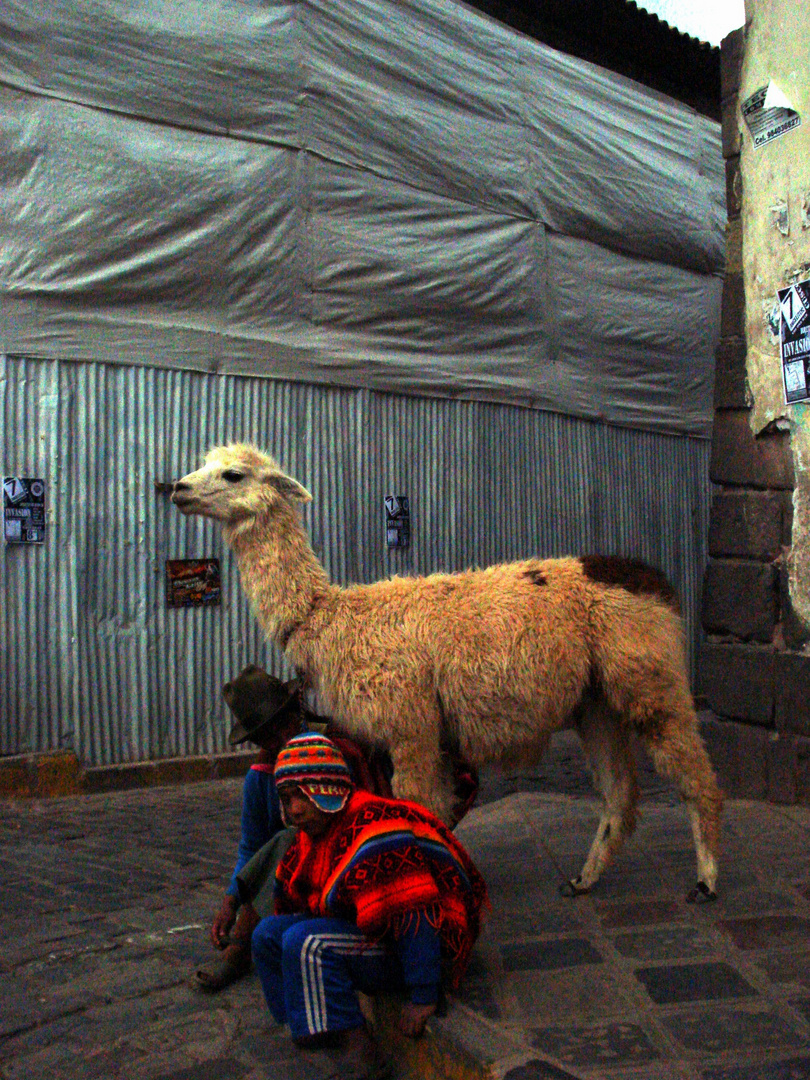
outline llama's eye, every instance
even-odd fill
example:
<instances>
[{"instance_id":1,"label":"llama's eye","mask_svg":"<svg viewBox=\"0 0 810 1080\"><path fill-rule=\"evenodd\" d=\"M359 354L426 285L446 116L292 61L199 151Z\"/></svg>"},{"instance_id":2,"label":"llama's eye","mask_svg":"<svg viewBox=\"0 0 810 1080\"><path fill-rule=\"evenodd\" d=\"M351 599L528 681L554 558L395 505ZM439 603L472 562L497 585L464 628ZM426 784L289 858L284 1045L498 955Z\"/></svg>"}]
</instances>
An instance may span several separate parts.
<instances>
[{"instance_id":1,"label":"llama's eye","mask_svg":"<svg viewBox=\"0 0 810 1080\"><path fill-rule=\"evenodd\" d=\"M239 483L243 478L243 474L233 470L227 470L222 473L222 478L229 483Z\"/></svg>"}]
</instances>

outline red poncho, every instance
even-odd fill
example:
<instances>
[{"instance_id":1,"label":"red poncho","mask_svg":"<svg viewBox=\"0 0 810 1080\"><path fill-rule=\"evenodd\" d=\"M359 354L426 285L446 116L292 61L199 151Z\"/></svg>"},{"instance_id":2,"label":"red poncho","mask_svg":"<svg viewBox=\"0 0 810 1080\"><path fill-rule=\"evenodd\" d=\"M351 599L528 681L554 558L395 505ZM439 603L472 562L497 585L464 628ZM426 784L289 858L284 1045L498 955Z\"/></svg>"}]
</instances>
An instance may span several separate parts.
<instances>
[{"instance_id":1,"label":"red poncho","mask_svg":"<svg viewBox=\"0 0 810 1080\"><path fill-rule=\"evenodd\" d=\"M463 847L437 817L415 803L381 798L355 790L343 810L337 813L326 834L314 841L300 831L277 870L276 909L278 914L302 912L351 920L369 938L377 941L406 918L427 908L438 929L448 984L455 989L462 977L478 932L482 905L488 903L485 883Z\"/></svg>"}]
</instances>

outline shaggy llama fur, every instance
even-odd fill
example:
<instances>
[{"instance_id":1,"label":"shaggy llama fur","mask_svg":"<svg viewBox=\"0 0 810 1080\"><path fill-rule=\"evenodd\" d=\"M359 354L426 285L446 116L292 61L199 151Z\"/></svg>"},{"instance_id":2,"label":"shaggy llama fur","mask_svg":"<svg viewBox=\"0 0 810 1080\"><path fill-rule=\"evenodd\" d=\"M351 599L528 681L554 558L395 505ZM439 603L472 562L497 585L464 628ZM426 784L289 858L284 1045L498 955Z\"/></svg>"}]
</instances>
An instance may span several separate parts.
<instances>
[{"instance_id":1,"label":"shaggy llama fur","mask_svg":"<svg viewBox=\"0 0 810 1080\"><path fill-rule=\"evenodd\" d=\"M538 761L553 731L574 723L581 737L604 805L596 836L579 877L567 886L570 893L589 890L635 825L638 789L629 739L635 730L660 773L675 779L689 809L697 856L698 884L689 897L699 900L715 896L721 795L701 738L688 684L682 627L673 592L661 574L639 563L598 557L534 559L459 573L393 579L345 588L332 584L314 554L302 525L298 506L312 497L272 459L251 446L234 444L210 450L201 469L178 480L171 499L184 514L203 515L219 521L237 560L243 585L263 631L309 679L336 720L356 735L388 749L394 765L394 794L422 803L449 823L453 820L452 789L445 750L451 744L472 764Z\"/></svg>"}]
</instances>

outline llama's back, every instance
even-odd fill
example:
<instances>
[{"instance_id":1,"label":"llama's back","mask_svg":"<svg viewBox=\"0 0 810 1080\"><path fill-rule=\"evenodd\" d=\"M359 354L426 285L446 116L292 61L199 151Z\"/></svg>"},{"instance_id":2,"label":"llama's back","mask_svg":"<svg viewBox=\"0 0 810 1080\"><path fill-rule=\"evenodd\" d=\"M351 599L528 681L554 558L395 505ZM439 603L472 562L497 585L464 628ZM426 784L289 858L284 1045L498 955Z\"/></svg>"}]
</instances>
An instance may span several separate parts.
<instances>
[{"instance_id":1,"label":"llama's back","mask_svg":"<svg viewBox=\"0 0 810 1080\"><path fill-rule=\"evenodd\" d=\"M476 761L497 759L519 747L541 746L545 733L563 725L580 702L590 671L587 595L577 559L531 560L453 574L437 574L419 578L397 578L339 591L319 617L318 656L313 658L322 691L333 711L357 730L368 723L370 730L384 728L397 711L441 709L443 722L456 729L463 752Z\"/></svg>"},{"instance_id":2,"label":"llama's back","mask_svg":"<svg viewBox=\"0 0 810 1080\"><path fill-rule=\"evenodd\" d=\"M663 577L639 564L593 557L523 561L459 573L393 579L331 592L299 638L302 648L311 643L300 663L312 672L333 715L369 738L399 728L405 717L422 716L426 725L436 718L457 736L462 752L476 763L532 754L532 747L541 748L548 734L569 722L592 691L609 691L616 702L619 684L631 676L658 679L663 693L670 684L685 692L685 669L679 618Z\"/></svg>"},{"instance_id":3,"label":"llama's back","mask_svg":"<svg viewBox=\"0 0 810 1080\"><path fill-rule=\"evenodd\" d=\"M571 722L596 696L604 696L611 708L631 724L643 723L656 710L679 712L685 719L692 709L682 623L674 590L661 573L641 563L618 558L586 557L579 559L528 560L460 576L449 590L442 615L428 626L438 693L449 721L455 725L462 751L475 761L529 759L535 746L540 755L547 735Z\"/></svg>"}]
</instances>

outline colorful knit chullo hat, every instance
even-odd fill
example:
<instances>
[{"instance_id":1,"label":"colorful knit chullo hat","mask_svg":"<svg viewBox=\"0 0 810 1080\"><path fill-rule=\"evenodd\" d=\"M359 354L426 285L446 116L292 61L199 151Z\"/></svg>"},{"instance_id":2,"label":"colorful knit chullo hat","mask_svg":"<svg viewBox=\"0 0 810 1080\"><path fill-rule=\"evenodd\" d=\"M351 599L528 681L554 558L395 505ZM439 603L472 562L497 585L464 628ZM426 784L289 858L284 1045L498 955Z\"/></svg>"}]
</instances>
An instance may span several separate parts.
<instances>
[{"instance_id":1,"label":"colorful knit chullo hat","mask_svg":"<svg viewBox=\"0 0 810 1080\"><path fill-rule=\"evenodd\" d=\"M276 761L274 776L277 788L287 784L296 784L317 808L327 813L336 813L343 808L354 786L348 766L342 754L331 740L317 733L304 733L293 738L281 750Z\"/></svg>"}]
</instances>

